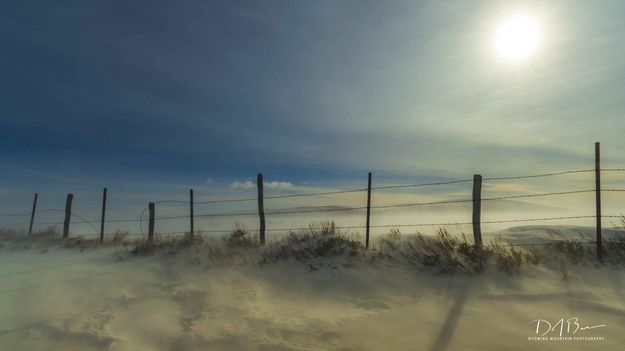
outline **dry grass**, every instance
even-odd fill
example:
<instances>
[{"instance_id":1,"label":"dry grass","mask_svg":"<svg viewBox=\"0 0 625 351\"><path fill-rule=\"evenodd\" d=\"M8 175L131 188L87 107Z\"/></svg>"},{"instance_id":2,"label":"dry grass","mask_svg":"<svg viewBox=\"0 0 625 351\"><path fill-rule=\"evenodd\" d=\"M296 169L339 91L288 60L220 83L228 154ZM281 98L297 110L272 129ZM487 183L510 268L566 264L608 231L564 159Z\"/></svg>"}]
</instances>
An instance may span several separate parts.
<instances>
[{"instance_id":1,"label":"dry grass","mask_svg":"<svg viewBox=\"0 0 625 351\"><path fill-rule=\"evenodd\" d=\"M256 237L252 236L252 233L247 230L244 225L240 223L236 223L235 228L232 232L229 237L225 238L227 248L252 248L260 246L260 242Z\"/></svg>"},{"instance_id":2,"label":"dry grass","mask_svg":"<svg viewBox=\"0 0 625 351\"><path fill-rule=\"evenodd\" d=\"M47 251L50 247L59 246L66 248L77 248L83 251L89 249L101 247L120 246L126 246L130 244L128 232L118 230L112 235L105 236L105 240L101 243L99 237L95 236L86 238L81 236L74 236L64 239L61 234L55 226L50 226L44 230L36 231L29 235L26 231L8 230L0 229L0 243L3 247L7 247L12 250L24 250L34 248L38 249L42 251Z\"/></svg>"},{"instance_id":3,"label":"dry grass","mask_svg":"<svg viewBox=\"0 0 625 351\"><path fill-rule=\"evenodd\" d=\"M34 232L30 235L24 230L0 229L0 243L2 247L6 247L13 251L18 250L27 250L33 248L41 250L57 244L61 241L61 237L55 226L51 226L43 230Z\"/></svg>"},{"instance_id":4,"label":"dry grass","mask_svg":"<svg viewBox=\"0 0 625 351\"><path fill-rule=\"evenodd\" d=\"M494 237L491 241L480 248L475 246L469 242L464 234L455 236L442 227L437 232L436 236L430 237L418 233L403 240L398 240L399 234L395 231L383 240L382 251L391 249L396 252L400 252L405 261L422 269L430 270L438 274L478 274L487 269L494 269L512 276L520 273L524 265L535 265L546 264L545 253L540 248L531 246L518 248L499 236Z\"/></svg>"},{"instance_id":5,"label":"dry grass","mask_svg":"<svg viewBox=\"0 0 625 351\"><path fill-rule=\"evenodd\" d=\"M596 256L596 254L593 250L594 246L586 244L582 235L580 234L578 239L571 238L554 229L548 232L554 240L555 244L551 246L552 250L561 254L569 263L578 264L588 258L592 258Z\"/></svg>"},{"instance_id":6,"label":"dry grass","mask_svg":"<svg viewBox=\"0 0 625 351\"><path fill-rule=\"evenodd\" d=\"M342 255L355 256L361 253L363 249L362 243L354 238L352 234L344 231L340 228L332 221L326 221L318 223L311 224L308 229L297 232L290 231L285 238L268 246L262 253L259 263L262 265L292 258L299 261L309 260L315 258L324 258L340 256Z\"/></svg>"},{"instance_id":7,"label":"dry grass","mask_svg":"<svg viewBox=\"0 0 625 351\"><path fill-rule=\"evenodd\" d=\"M414 265L434 270L440 274L467 273L478 273L482 271L487 260L492 254L490 247L476 248L468 242L464 233L459 237L452 236L446 229L442 228L437 231L436 237L427 237L419 233L402 242L400 251L405 260Z\"/></svg>"},{"instance_id":8,"label":"dry grass","mask_svg":"<svg viewBox=\"0 0 625 351\"><path fill-rule=\"evenodd\" d=\"M615 268L625 268L625 220L623 220L623 232L604 241L604 261L596 261L595 246L587 243L582 236L572 238L557 231L550 232L552 241L549 245L515 246L500 236L496 236L481 248L475 247L464 234L454 235L444 228L439 229L434 237L421 234L403 235L398 228L392 228L388 234L378 239L369 250L365 250L361 237L339 227L332 221L313 223L307 229L288 232L281 239L262 247L255 233L251 232L238 223L229 235L223 238L208 238L201 234L196 234L193 238L188 234L178 237L156 237L151 242L144 237L132 241L127 232L119 231L105 237L104 244L96 237L89 238L73 237L64 240L54 226L30 235L22 231L0 229L0 246L12 250L25 250L33 248L45 250L49 247L56 246L86 250L110 246L122 246L125 258L129 254L144 256L156 254L175 254L188 250L194 250L194 264L201 264L204 260L217 266L228 266L240 264L270 264L291 259L317 269L312 263L329 262L334 269L341 263L345 267L353 267L362 264L376 264L380 262L393 265L410 264L418 269L431 271L436 274L478 274L486 270L495 270L511 275L518 275L528 266L542 265L561 271L564 280L570 277L567 266L593 263L599 266L607 264Z\"/></svg>"},{"instance_id":9,"label":"dry grass","mask_svg":"<svg viewBox=\"0 0 625 351\"><path fill-rule=\"evenodd\" d=\"M175 254L181 251L193 248L199 248L204 245L205 241L204 235L201 233L197 233L193 235L186 233L180 237L175 236L167 237L163 237L156 235L151 241L146 237L138 239L134 242L134 248L129 252L135 255L142 256L151 255L160 252L168 254Z\"/></svg>"}]
</instances>

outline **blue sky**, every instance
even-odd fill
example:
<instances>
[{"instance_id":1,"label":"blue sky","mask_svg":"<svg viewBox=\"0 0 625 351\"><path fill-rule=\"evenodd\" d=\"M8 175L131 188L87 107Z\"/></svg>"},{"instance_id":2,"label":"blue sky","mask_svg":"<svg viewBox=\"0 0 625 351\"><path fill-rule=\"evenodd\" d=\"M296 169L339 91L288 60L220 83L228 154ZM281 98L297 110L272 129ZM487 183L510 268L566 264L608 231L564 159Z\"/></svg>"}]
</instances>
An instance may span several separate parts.
<instances>
[{"instance_id":1,"label":"blue sky","mask_svg":"<svg viewBox=\"0 0 625 351\"><path fill-rule=\"evenodd\" d=\"M625 165L625 129L623 89L625 74L623 23L625 4L621 1L453 1L153 1L60 2L38 1L4 2L0 7L0 177L3 200L28 198L35 191L55 193L89 191L96 194L102 186L116 187L139 198L154 198L161 188L214 187L213 192L252 179L261 170L269 181L289 182L299 190L308 186L350 186L366 178L366 171L374 171L378 181L395 182L464 177L477 173L500 175L592 167L593 142L602 141L606 165ZM520 10L534 15L541 26L544 39L534 58L515 66L497 61L490 40L500 20Z\"/></svg>"}]
</instances>

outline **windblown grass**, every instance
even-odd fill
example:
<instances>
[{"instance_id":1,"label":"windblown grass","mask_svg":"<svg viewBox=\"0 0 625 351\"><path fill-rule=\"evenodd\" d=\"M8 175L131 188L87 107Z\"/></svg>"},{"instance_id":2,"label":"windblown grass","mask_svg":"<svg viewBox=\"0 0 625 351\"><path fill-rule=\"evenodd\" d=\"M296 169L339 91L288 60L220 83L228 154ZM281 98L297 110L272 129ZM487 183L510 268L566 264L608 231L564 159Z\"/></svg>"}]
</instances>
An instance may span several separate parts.
<instances>
[{"instance_id":1,"label":"windblown grass","mask_svg":"<svg viewBox=\"0 0 625 351\"><path fill-rule=\"evenodd\" d=\"M157 235L150 241L146 236L134 241L134 248L130 252L135 255L143 256L150 255L160 252L168 254L175 254L186 249L193 248L198 248L203 246L205 242L204 234L198 233L191 235L190 233L186 233L182 236L162 237Z\"/></svg>"},{"instance_id":2,"label":"windblown grass","mask_svg":"<svg viewBox=\"0 0 625 351\"><path fill-rule=\"evenodd\" d=\"M231 249L238 248L252 248L260 246L260 242L257 237L253 236L251 232L246 229L244 225L240 223L236 223L235 228L227 238L224 238L227 247Z\"/></svg>"},{"instance_id":3,"label":"windblown grass","mask_svg":"<svg viewBox=\"0 0 625 351\"><path fill-rule=\"evenodd\" d=\"M45 251L50 248L56 246L60 246L66 248L77 248L82 251L95 248L104 247L121 246L125 247L131 244L128 232L119 230L112 234L106 235L101 243L98 236L87 237L79 236L72 236L68 238L63 238L61 234L55 226L50 226L44 230L36 231L29 235L25 230L10 230L0 229L0 246L7 247L11 250L27 250L33 248Z\"/></svg>"},{"instance_id":4,"label":"windblown grass","mask_svg":"<svg viewBox=\"0 0 625 351\"><path fill-rule=\"evenodd\" d=\"M264 246L260 245L257 233L249 231L242 224L236 224L232 232L224 238L208 237L202 234L166 237L156 236L152 241L144 237L132 240L126 232L119 231L107 236L103 244L97 237L84 238L74 237L63 239L54 226L30 235L22 231L0 229L0 246L11 250L44 249L54 246L84 250L106 247L121 246L123 255L146 256L160 254L172 255L192 250L195 264L206 263L216 266L227 266L243 264L266 265L282 262L292 261L309 266L311 271L324 263L333 268L380 264L395 265L406 265L437 274L461 274L474 275L489 270L499 271L509 275L517 275L532 266L544 266L561 271L564 279L570 277L568 266L591 264L597 266L607 265L613 268L625 268L625 219L622 234L613 236L604 241L604 258L601 262L596 259L595 246L582 236L576 237L567 236L557 231L550 231L551 241L543 244L517 246L498 235L481 247L476 247L467 238L465 234L453 235L445 228L440 228L433 237L419 233L406 235L396 228L390 230L388 234L373 242L371 249L365 249L362 238L359 234L345 230L332 221L325 221L309 225L307 229L285 233L282 237Z\"/></svg>"},{"instance_id":5,"label":"windblown grass","mask_svg":"<svg viewBox=\"0 0 625 351\"><path fill-rule=\"evenodd\" d=\"M272 263L283 260L294 259L298 261L304 261L316 258L325 258L346 255L351 256L355 256L363 253L363 246L361 242L357 240L354 235L341 229L332 221L326 221L309 225L308 229L297 232L292 231L288 233L286 237L268 246L262 253L259 263L264 264Z\"/></svg>"}]
</instances>

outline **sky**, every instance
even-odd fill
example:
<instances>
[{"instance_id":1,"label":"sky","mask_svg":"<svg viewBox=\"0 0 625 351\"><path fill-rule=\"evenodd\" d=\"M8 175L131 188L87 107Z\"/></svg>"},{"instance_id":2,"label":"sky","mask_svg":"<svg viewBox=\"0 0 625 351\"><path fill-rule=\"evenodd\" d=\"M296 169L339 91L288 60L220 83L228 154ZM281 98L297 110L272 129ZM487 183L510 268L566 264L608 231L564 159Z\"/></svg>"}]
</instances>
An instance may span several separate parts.
<instances>
[{"instance_id":1,"label":"sky","mask_svg":"<svg viewBox=\"0 0 625 351\"><path fill-rule=\"evenodd\" d=\"M102 187L109 186L122 204L139 204L169 196L185 197L188 187L196 188L211 196L244 196L252 193L256 172L264 173L271 191L292 192L366 185L366 172L373 171L376 184L470 178L475 173L496 176L593 167L593 142L601 140L604 165L617 167L625 165L624 110L625 61L623 55L625 2L619 1L366 1L118 1L90 2L71 0L59 2L39 1L2 2L0 11L0 209L27 208L35 191L53 206L62 207L65 192L75 192L95 205ZM503 19L518 12L533 15L542 30L541 45L532 57L521 63L502 62L493 50L492 36Z\"/></svg>"}]
</instances>

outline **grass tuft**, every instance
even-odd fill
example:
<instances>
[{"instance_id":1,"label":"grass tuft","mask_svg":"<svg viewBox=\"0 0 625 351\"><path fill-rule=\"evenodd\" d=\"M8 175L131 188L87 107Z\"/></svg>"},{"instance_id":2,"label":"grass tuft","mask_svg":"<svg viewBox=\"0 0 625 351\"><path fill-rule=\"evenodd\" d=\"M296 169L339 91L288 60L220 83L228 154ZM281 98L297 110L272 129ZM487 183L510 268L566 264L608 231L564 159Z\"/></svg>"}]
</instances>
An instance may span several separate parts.
<instances>
[{"instance_id":1,"label":"grass tuft","mask_svg":"<svg viewBox=\"0 0 625 351\"><path fill-rule=\"evenodd\" d=\"M311 224L308 229L296 232L290 231L285 238L267 247L261 254L260 265L293 258L299 261L304 261L316 258L323 258L334 257L343 255L356 256L362 251L363 247L362 243L354 238L354 236L338 227L333 221L325 221L317 223Z\"/></svg>"},{"instance_id":2,"label":"grass tuft","mask_svg":"<svg viewBox=\"0 0 625 351\"><path fill-rule=\"evenodd\" d=\"M260 243L258 239L252 236L252 234L247 230L243 224L237 222L234 229L228 238L225 238L227 247L232 249L233 248L252 248L260 246Z\"/></svg>"},{"instance_id":3,"label":"grass tuft","mask_svg":"<svg viewBox=\"0 0 625 351\"><path fill-rule=\"evenodd\" d=\"M263 265L292 259L305 264L311 272L318 269L317 264L337 268L336 261L342 262L342 267L354 267L360 264L386 264L395 265L406 263L420 269L433 271L438 274L478 274L490 268L512 276L520 274L525 266L542 265L561 271L564 280L571 276L567 267L591 262L599 266L607 264L615 268L625 268L625 217L621 233L604 239L604 260L596 261L595 245L590 245L587 238L567 236L558 231L549 232L552 240L548 245L516 246L498 235L482 247L475 247L464 234L453 235L445 228L438 229L435 236L427 236L420 233L405 235L396 228L391 229L388 234L378 239L370 249L366 250L359 235L345 230L332 221L324 221L310 224L306 229L286 233L283 237L268 245L261 246L256 234L246 229L244 225L237 223L231 233L223 238L207 238L200 233L192 236L188 233L180 237L166 237L156 236L151 242L145 237L131 241L128 232L118 231L105 237L105 241L101 244L98 237L71 237L63 240L55 226L28 235L24 230L0 229L0 247L12 250L27 250L33 248L46 252L53 245L84 250L110 246L123 246L121 260L129 255L146 256L158 253L173 254L188 250L195 250L191 263L200 264L205 259L212 264L223 266L253 263Z\"/></svg>"}]
</instances>

